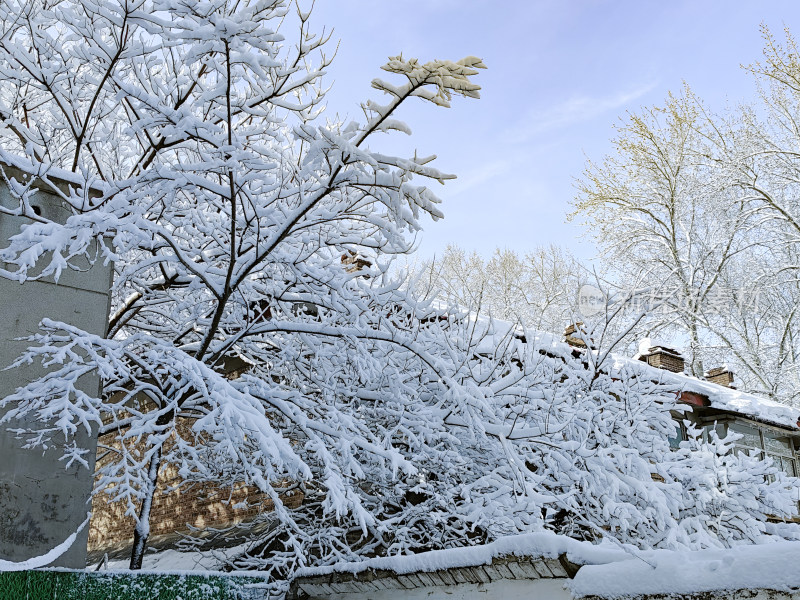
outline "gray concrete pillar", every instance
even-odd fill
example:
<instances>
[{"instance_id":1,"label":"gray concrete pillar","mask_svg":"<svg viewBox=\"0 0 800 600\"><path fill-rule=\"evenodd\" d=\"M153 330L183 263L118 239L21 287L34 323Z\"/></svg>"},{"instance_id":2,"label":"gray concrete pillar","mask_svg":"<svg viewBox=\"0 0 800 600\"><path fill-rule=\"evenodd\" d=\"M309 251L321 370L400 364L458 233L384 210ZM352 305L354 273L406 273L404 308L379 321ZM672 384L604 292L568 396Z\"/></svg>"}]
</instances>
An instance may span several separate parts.
<instances>
[{"instance_id":1,"label":"gray concrete pillar","mask_svg":"<svg viewBox=\"0 0 800 600\"><path fill-rule=\"evenodd\" d=\"M83 444L92 450L87 456L91 470L75 464L66 470L58 448L23 450L18 439L5 428L0 431L0 558L16 562L44 554L72 534L85 519L90 506L96 439L86 434ZM57 284L51 280L20 283L0 278L0 368L5 367L24 351L28 344L14 339L37 332L39 320L46 317L69 323L95 334L104 335L109 310L112 267L98 263L84 272L64 271ZM32 365L0 372L0 398L41 375L41 366ZM55 566L83 568L86 560L87 526L68 552L54 562ZM39 191L32 203L47 217L61 222L69 215L55 195ZM0 248L8 246L8 237L17 233L26 220L0 215ZM99 393L100 381L94 377L83 381L83 389L88 393ZM15 203L4 184L0 181L0 203L12 207ZM16 422L11 428L26 427L26 422Z\"/></svg>"}]
</instances>

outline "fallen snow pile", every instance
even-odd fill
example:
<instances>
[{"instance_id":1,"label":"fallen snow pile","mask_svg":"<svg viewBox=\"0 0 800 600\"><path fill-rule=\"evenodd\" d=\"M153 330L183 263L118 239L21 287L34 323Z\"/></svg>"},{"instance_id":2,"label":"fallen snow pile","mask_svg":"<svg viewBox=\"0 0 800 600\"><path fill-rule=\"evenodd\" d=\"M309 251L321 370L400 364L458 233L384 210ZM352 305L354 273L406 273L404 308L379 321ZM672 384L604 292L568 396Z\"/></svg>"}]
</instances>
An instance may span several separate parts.
<instances>
[{"instance_id":1,"label":"fallen snow pile","mask_svg":"<svg viewBox=\"0 0 800 600\"><path fill-rule=\"evenodd\" d=\"M800 542L776 542L768 544L751 546L740 546L723 550L679 551L654 551L641 553L642 560L632 557L628 560L604 564L590 564L582 567L569 587L575 597L595 595L608 598L652 594L686 594L702 592L758 588L782 591L800 590Z\"/></svg>"},{"instance_id":2,"label":"fallen snow pile","mask_svg":"<svg viewBox=\"0 0 800 600\"><path fill-rule=\"evenodd\" d=\"M454 568L467 567L489 564L496 558L504 556L555 558L566 553L568 560L577 565L601 564L628 559L631 556L611 544L596 545L548 532L538 532L504 537L486 545L430 551L418 554L375 558L357 562L343 562L327 566L309 567L298 570L295 577L306 577L331 574L335 572L356 574L369 570L386 570L401 574L407 574L417 572L430 572Z\"/></svg>"}]
</instances>

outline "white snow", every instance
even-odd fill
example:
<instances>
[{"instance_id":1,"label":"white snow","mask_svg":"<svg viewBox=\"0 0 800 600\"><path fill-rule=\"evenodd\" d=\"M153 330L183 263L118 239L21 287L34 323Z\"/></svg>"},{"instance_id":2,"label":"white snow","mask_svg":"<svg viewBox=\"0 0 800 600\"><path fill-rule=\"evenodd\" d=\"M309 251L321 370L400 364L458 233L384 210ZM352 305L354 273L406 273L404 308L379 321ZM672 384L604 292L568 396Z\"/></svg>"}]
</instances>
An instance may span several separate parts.
<instances>
[{"instance_id":1,"label":"white snow","mask_svg":"<svg viewBox=\"0 0 800 600\"><path fill-rule=\"evenodd\" d=\"M672 349L672 345L657 339L653 339L645 336L638 344L638 353L634 356L634 360L650 353L651 349L655 348Z\"/></svg>"},{"instance_id":2,"label":"white snow","mask_svg":"<svg viewBox=\"0 0 800 600\"><path fill-rule=\"evenodd\" d=\"M170 572L189 572L193 571L214 572L221 572L226 563L227 559L235 556L247 549L249 543L237 546L209 551L199 551L185 552L169 549L146 554L143 559L142 570L147 571ZM124 571L128 569L129 559L126 555L125 559L109 560L106 566L106 570L115 571Z\"/></svg>"},{"instance_id":3,"label":"white snow","mask_svg":"<svg viewBox=\"0 0 800 600\"><path fill-rule=\"evenodd\" d=\"M649 366L645 363L617 355L612 355L613 361L612 369L618 370L624 366L636 368L652 373L653 379L678 386L684 391L697 393L707 397L711 407L736 413L762 421L797 430L800 417L800 409L783 404L758 396L699 379L680 373L675 373Z\"/></svg>"},{"instance_id":4,"label":"white snow","mask_svg":"<svg viewBox=\"0 0 800 600\"><path fill-rule=\"evenodd\" d=\"M60 180L67 183L81 186L90 183L89 187L93 190L98 191L102 191L102 181L98 179L94 179L89 182L79 174L56 166L42 163L36 165L30 160L17 154L0 149L0 160L6 164L19 169L25 173L34 173L41 178L49 178L57 181Z\"/></svg>"},{"instance_id":5,"label":"white snow","mask_svg":"<svg viewBox=\"0 0 800 600\"><path fill-rule=\"evenodd\" d=\"M711 407L736 413L769 423L793 429L799 429L800 409L776 402L763 397L729 388L680 373L675 373L654 367L638 360L638 355L632 358L612 353L612 370L618 370L626 365L652 374L653 379L677 386L684 391L697 393L707 397ZM476 329L486 334L481 343L485 348L479 347L478 351L497 348L501 341L510 338L512 329L519 335L525 335L527 341L555 353L571 352L571 347L555 334L531 330L526 330L508 321L478 317ZM650 347L660 346L667 348L672 346L650 338L644 338L639 345L639 354L646 354Z\"/></svg>"},{"instance_id":6,"label":"white snow","mask_svg":"<svg viewBox=\"0 0 800 600\"><path fill-rule=\"evenodd\" d=\"M682 376L687 381L685 389L707 395L713 407L730 411L753 417L760 420L797 429L800 418L800 409L786 405L758 396L700 380L692 377Z\"/></svg>"},{"instance_id":7,"label":"white snow","mask_svg":"<svg viewBox=\"0 0 800 600\"><path fill-rule=\"evenodd\" d=\"M504 537L485 545L432 551L418 554L375 558L357 562L343 562L328 566L305 568L298 570L296 577L305 577L330 574L335 572L355 574L369 570L386 570L401 574L438 571L446 569L490 564L494 558L505 556L555 558L564 553L571 562L578 565L602 563L627 559L629 555L612 545L596 545L548 532L538 532Z\"/></svg>"},{"instance_id":8,"label":"white snow","mask_svg":"<svg viewBox=\"0 0 800 600\"><path fill-rule=\"evenodd\" d=\"M643 594L685 594L709 591L764 588L773 590L788 591L800 588L800 542L777 542L769 544L752 546L740 546L724 550L681 551L654 551L642 553L643 561L633 558L620 562L583 566L569 586L575 597L592 595L613 598Z\"/></svg>"},{"instance_id":9,"label":"white snow","mask_svg":"<svg viewBox=\"0 0 800 600\"><path fill-rule=\"evenodd\" d=\"M31 417L26 444L45 447L56 434L66 439L64 458L88 466L76 432L97 426L116 451L97 470L96 486L138 518L143 548L161 466L176 465L183 482L245 483L270 497L285 549L251 565L282 574L310 559L325 563L373 552L371 542L354 544L341 530L379 531L393 550L415 549L435 529L438 547L462 543L464 527L494 535L543 529L546 517L565 509L584 530L614 532L621 541L671 546L722 543L714 521L691 520L723 489L716 510L732 516L731 538L760 539L765 507L797 506L784 483L768 486L764 464L755 466L734 482L719 482L714 470L667 446L675 389L704 390L714 406L793 427L800 411L654 369L641 378L620 373L579 356L558 337L528 331L498 320L454 319L433 310L389 274L388 259L411 251L424 218L440 219L439 197L412 178L442 182L453 177L430 166L433 157L402 158L371 151L373 133L406 127L391 119L414 96L447 107L453 94L477 99L479 87L469 79L485 66L478 58L424 63L397 55L382 67L404 84L375 80L373 87L388 94L387 105L365 102L363 124L322 123L324 60L306 60L325 38L304 38L294 51L270 28L284 21L289 2L256 3L225 11L225 3L202 12L180 1L129 36L118 29L128 16L123 6L101 2L108 10L101 27L93 18L63 18L54 31L52 19L73 13L42 11L6 36L0 54L10 85L25 95L17 105L37 105L30 130L57 131L52 143L80 177L39 162L33 143L17 166L42 180L44 170L80 185L61 198L72 214L64 223L38 218L9 238L0 275L20 282L53 275L90 256L116 261L112 296L117 320L106 337L91 335L74 325L46 319L14 366L40 362L48 372L0 400L4 419ZM622 554L546 534L507 537L487 546L346 564L340 568L436 569L516 554L550 557L565 552L580 563L600 560L595 553ZM342 257L360 249L388 261L369 276L343 267ZM300 510L289 510L279 499L293 483L309 482L311 491ZM103 377L104 396L91 397L78 382L93 371ZM31 63L27 48L65 46L42 66ZM87 205L82 181L107 180L99 202ZM197 566L199 558L167 553L161 559L172 567ZM6 214L27 214L27 186L11 186L19 207ZM143 58L120 70L105 58L132 53ZM226 365L241 360L249 369L239 377L223 375ZM178 106L174 102L176 84L195 77ZM683 480L697 481L704 493L684 494ZM654 381L678 377L678 384L665 392ZM37 84L59 75L59 91ZM0 12L12 16L17 2L6 0ZM405 502L409 490L419 494L424 504ZM712 466L721 457L713 448L704 454ZM663 472L664 485L651 478L656 464ZM141 139L158 132L142 155ZM87 89L97 101L86 107ZM50 261L34 275L34 264Z\"/></svg>"},{"instance_id":10,"label":"white snow","mask_svg":"<svg viewBox=\"0 0 800 600\"><path fill-rule=\"evenodd\" d=\"M390 570L399 575L489 564L494 558L512 555L529 558L553 558L565 553L570 561L581 566L576 577L566 584L576 598L593 595L609 598L617 598L642 594L685 594L708 591L763 588L784 591L800 589L800 541L785 541L759 545L738 546L730 549L690 551L638 551L635 556L609 544L594 545L546 532L505 537L487 545L427 552L415 555L377 558L353 563L341 563L330 566L300 569L295 577L308 577L333 573L359 573L369 570Z\"/></svg>"}]
</instances>

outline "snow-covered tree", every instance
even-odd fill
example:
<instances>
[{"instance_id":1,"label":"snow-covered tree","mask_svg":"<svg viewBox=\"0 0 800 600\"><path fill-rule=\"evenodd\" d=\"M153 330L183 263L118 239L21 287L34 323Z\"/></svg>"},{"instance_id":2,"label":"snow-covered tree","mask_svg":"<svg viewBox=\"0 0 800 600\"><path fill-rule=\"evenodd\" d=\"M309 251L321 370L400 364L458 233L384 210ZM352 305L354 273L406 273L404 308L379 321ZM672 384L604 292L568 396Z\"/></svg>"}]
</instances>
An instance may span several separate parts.
<instances>
[{"instance_id":1,"label":"snow-covered tree","mask_svg":"<svg viewBox=\"0 0 800 600\"><path fill-rule=\"evenodd\" d=\"M755 77L759 93L757 101L741 109L739 127L720 159L731 175L731 183L741 191L756 216L756 226L747 232L759 251L747 255L740 261L736 282L746 300L742 311L733 314L724 331L733 341L723 338L721 345L731 347L744 387L796 405L800 400L800 356L797 351L800 326L796 308L798 304L798 248L800 225L798 173L800 169L796 153L798 138L796 117L800 104L800 69L797 43L789 30L785 29L785 40L782 45L765 25L761 27L764 44L763 59L746 68Z\"/></svg>"},{"instance_id":2,"label":"snow-covered tree","mask_svg":"<svg viewBox=\"0 0 800 600\"><path fill-rule=\"evenodd\" d=\"M640 279L649 287L658 290L660 310L653 317L653 331L663 335L678 333L687 339L689 372L702 378L706 328L705 309L721 287L721 276L727 265L748 242L739 235L749 224L750 213L746 198L731 185L724 169L718 168L713 159L725 145L724 123L714 123L702 103L687 88L681 96L669 96L664 107L649 108L630 116L618 129L618 137L613 140L614 152L599 163L589 162L578 187L579 194L574 215L584 216L593 236L621 282Z\"/></svg>"},{"instance_id":3,"label":"snow-covered tree","mask_svg":"<svg viewBox=\"0 0 800 600\"><path fill-rule=\"evenodd\" d=\"M765 516L790 517L796 512L797 481L781 478L769 483L776 469L757 457L729 456L729 443L670 451L668 436L674 432L673 412L681 412L674 384L664 384L653 370L637 362L621 359L603 349L577 350L548 335L468 313L458 319L450 315L438 335L450 355L461 356L467 367L458 373L459 381L479 390L492 412L484 416L483 434L476 434L459 414L448 412L443 418L448 427L440 439L450 450L450 454L417 456L420 472L410 480L372 481L366 488L374 513L383 515L382 524L364 534L354 519L323 519L321 509L310 502L297 510L317 526L312 552L328 551L330 555L315 557L325 563L354 551L359 556L413 552L491 541L505 535L543 530L594 541L609 538L630 548L699 548L764 541ZM271 532L231 562L237 567L290 571L295 555L287 546L292 537L273 514L265 513L258 526ZM583 335L589 344L603 332L586 330ZM724 488L717 481L726 476Z\"/></svg>"},{"instance_id":4,"label":"snow-covered tree","mask_svg":"<svg viewBox=\"0 0 800 600\"><path fill-rule=\"evenodd\" d=\"M764 59L748 67L760 88L758 101L715 114L687 88L679 95L670 95L663 106L644 109L622 121L612 153L600 162L589 162L581 182L573 216L582 215L622 288L633 277L642 279L665 300L648 318L650 333L673 339L687 350L691 374L702 378L705 368L724 363L736 371L739 388L792 404L799 401L800 363L796 341L800 333L798 317L797 254L800 214L797 209L798 177L796 114L800 105L800 70L797 43L788 31L783 45L764 27Z\"/></svg>"},{"instance_id":5,"label":"snow-covered tree","mask_svg":"<svg viewBox=\"0 0 800 600\"><path fill-rule=\"evenodd\" d=\"M719 437L715 427L709 427L705 432L686 421L688 440L680 443L680 448L665 456L659 467L659 472L668 484L673 484L682 494L677 530L685 537L684 544L692 548L720 546L729 547L738 543L757 543L764 539L768 517L788 518L797 512L798 481L788 477L768 459L742 452L735 452L733 444L741 435L731 431L724 439Z\"/></svg>"},{"instance_id":6,"label":"snow-covered tree","mask_svg":"<svg viewBox=\"0 0 800 600\"><path fill-rule=\"evenodd\" d=\"M107 336L91 335L70 324L45 319L20 362L41 362L49 372L2 401L7 420L35 415L42 426L22 433L31 446L60 445L67 462L87 462L76 433L82 428L102 434L96 491L125 506L135 525L131 567L139 569L148 540L151 503L164 490L163 473L170 466L187 485L201 482L229 488L245 483L268 495L274 507L252 529L257 538L236 564L271 571L279 582L299 566L476 543L508 533L548 528L593 540L605 536L642 547L661 546L684 506L676 489L652 478L665 451L676 393L637 371L619 370L601 331L586 329L587 350L578 351L534 330L481 315L477 306L450 307L426 296L388 269L392 256L408 252L425 216L441 217L430 183L451 178L430 166L432 157L399 158L372 149L378 133L410 130L394 117L398 107L417 98L446 108L454 95L478 97L472 78L483 65L478 58L423 63L397 55L383 67L395 80L372 82L389 100L364 102L364 122L322 122L325 35L312 35L308 12L284 0L192 2L79 0L11 2L0 4L0 159L25 171L27 179L5 178L16 204L0 211L29 221L0 253L7 266L0 274L21 282L53 275L95 260L115 261L112 315ZM42 187L57 195L71 214L65 223L52 222L32 209L32 201ZM91 371L101 375L105 393L95 398L82 390L78 379ZM284 42L284 30L294 22L300 29L293 45ZM299 508L289 509L282 500L297 493L304 499Z\"/></svg>"},{"instance_id":7,"label":"snow-covered tree","mask_svg":"<svg viewBox=\"0 0 800 600\"><path fill-rule=\"evenodd\" d=\"M321 120L327 35L312 34L308 11L284 0L182 3L158 0L54 2L33 0L5 2L0 9L0 115L0 159L27 171L27 180L5 179L18 205L0 209L31 222L3 249L4 276L23 281L59 274L83 259L115 261L114 303L107 337L93 336L66 323L46 322L23 361L40 361L52 370L5 400L7 418L36 413L43 427L30 433L29 444L46 444L58 437L68 459L81 461L88 449L76 446L74 434L81 427L116 436L103 450L97 487L124 504L136 521L131 567L139 569L149 533L150 508L165 465L175 465L186 481L247 482L269 495L282 519L293 520L280 501L286 482L312 482L320 492L322 515L352 515L365 530L376 523L357 489L368 474L385 479L414 476L420 469L398 447L409 444L421 453L440 453L436 416L420 391L420 379L446 377L417 332L425 324L399 287L381 273L388 256L407 251L424 215L439 219L438 200L426 184L452 178L428 165L433 157L399 158L370 149L375 134L409 129L393 117L398 107L417 98L447 108L453 95L478 98L478 87L470 79L483 65L478 58L423 63L397 55L382 67L399 81L372 81L389 100L363 103L364 122L330 123ZM49 187L72 213L63 225L49 221L30 208L39 186ZM94 370L104 379L104 397L94 398L79 389L78 377ZM424 375L407 368L407 354L391 354L394 346L418 357L429 369ZM61 190L49 178L61 170L78 183ZM376 421L353 390L369 395L383 419ZM468 396L452 394L452 411L469 410ZM295 23L299 29L292 43L285 41L282 29Z\"/></svg>"}]
</instances>

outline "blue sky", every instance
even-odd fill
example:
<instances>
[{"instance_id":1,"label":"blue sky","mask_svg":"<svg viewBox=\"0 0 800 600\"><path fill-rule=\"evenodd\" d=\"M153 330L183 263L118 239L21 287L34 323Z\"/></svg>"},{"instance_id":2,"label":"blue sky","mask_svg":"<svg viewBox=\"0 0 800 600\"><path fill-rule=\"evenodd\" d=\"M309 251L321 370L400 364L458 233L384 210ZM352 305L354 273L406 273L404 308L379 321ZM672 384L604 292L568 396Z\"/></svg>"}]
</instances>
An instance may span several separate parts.
<instances>
[{"instance_id":1,"label":"blue sky","mask_svg":"<svg viewBox=\"0 0 800 600\"><path fill-rule=\"evenodd\" d=\"M760 59L762 47L759 25L765 22L780 39L784 25L800 36L800 1L583 0L490 2L482 0L317 0L313 20L319 26L333 27L340 42L337 58L329 71L334 83L328 102L330 111L359 116L358 102L377 95L368 85L388 56L402 52L405 57L458 59L469 54L481 57L489 68L475 79L483 87L480 101L457 98L449 110L418 101L399 115L412 127L412 138L386 138L372 148L425 155L435 153L439 169L459 175L458 179L436 190L444 202L445 220L428 224L419 243L419 256L427 258L443 250L449 242L488 255L497 246L523 253L539 245L559 244L588 259L595 251L578 225L564 222L574 192L574 177L580 177L586 158L599 159L608 152L614 124L629 111L661 103L669 91L679 91L684 81L714 109L755 97L753 78L739 66Z\"/></svg>"}]
</instances>

